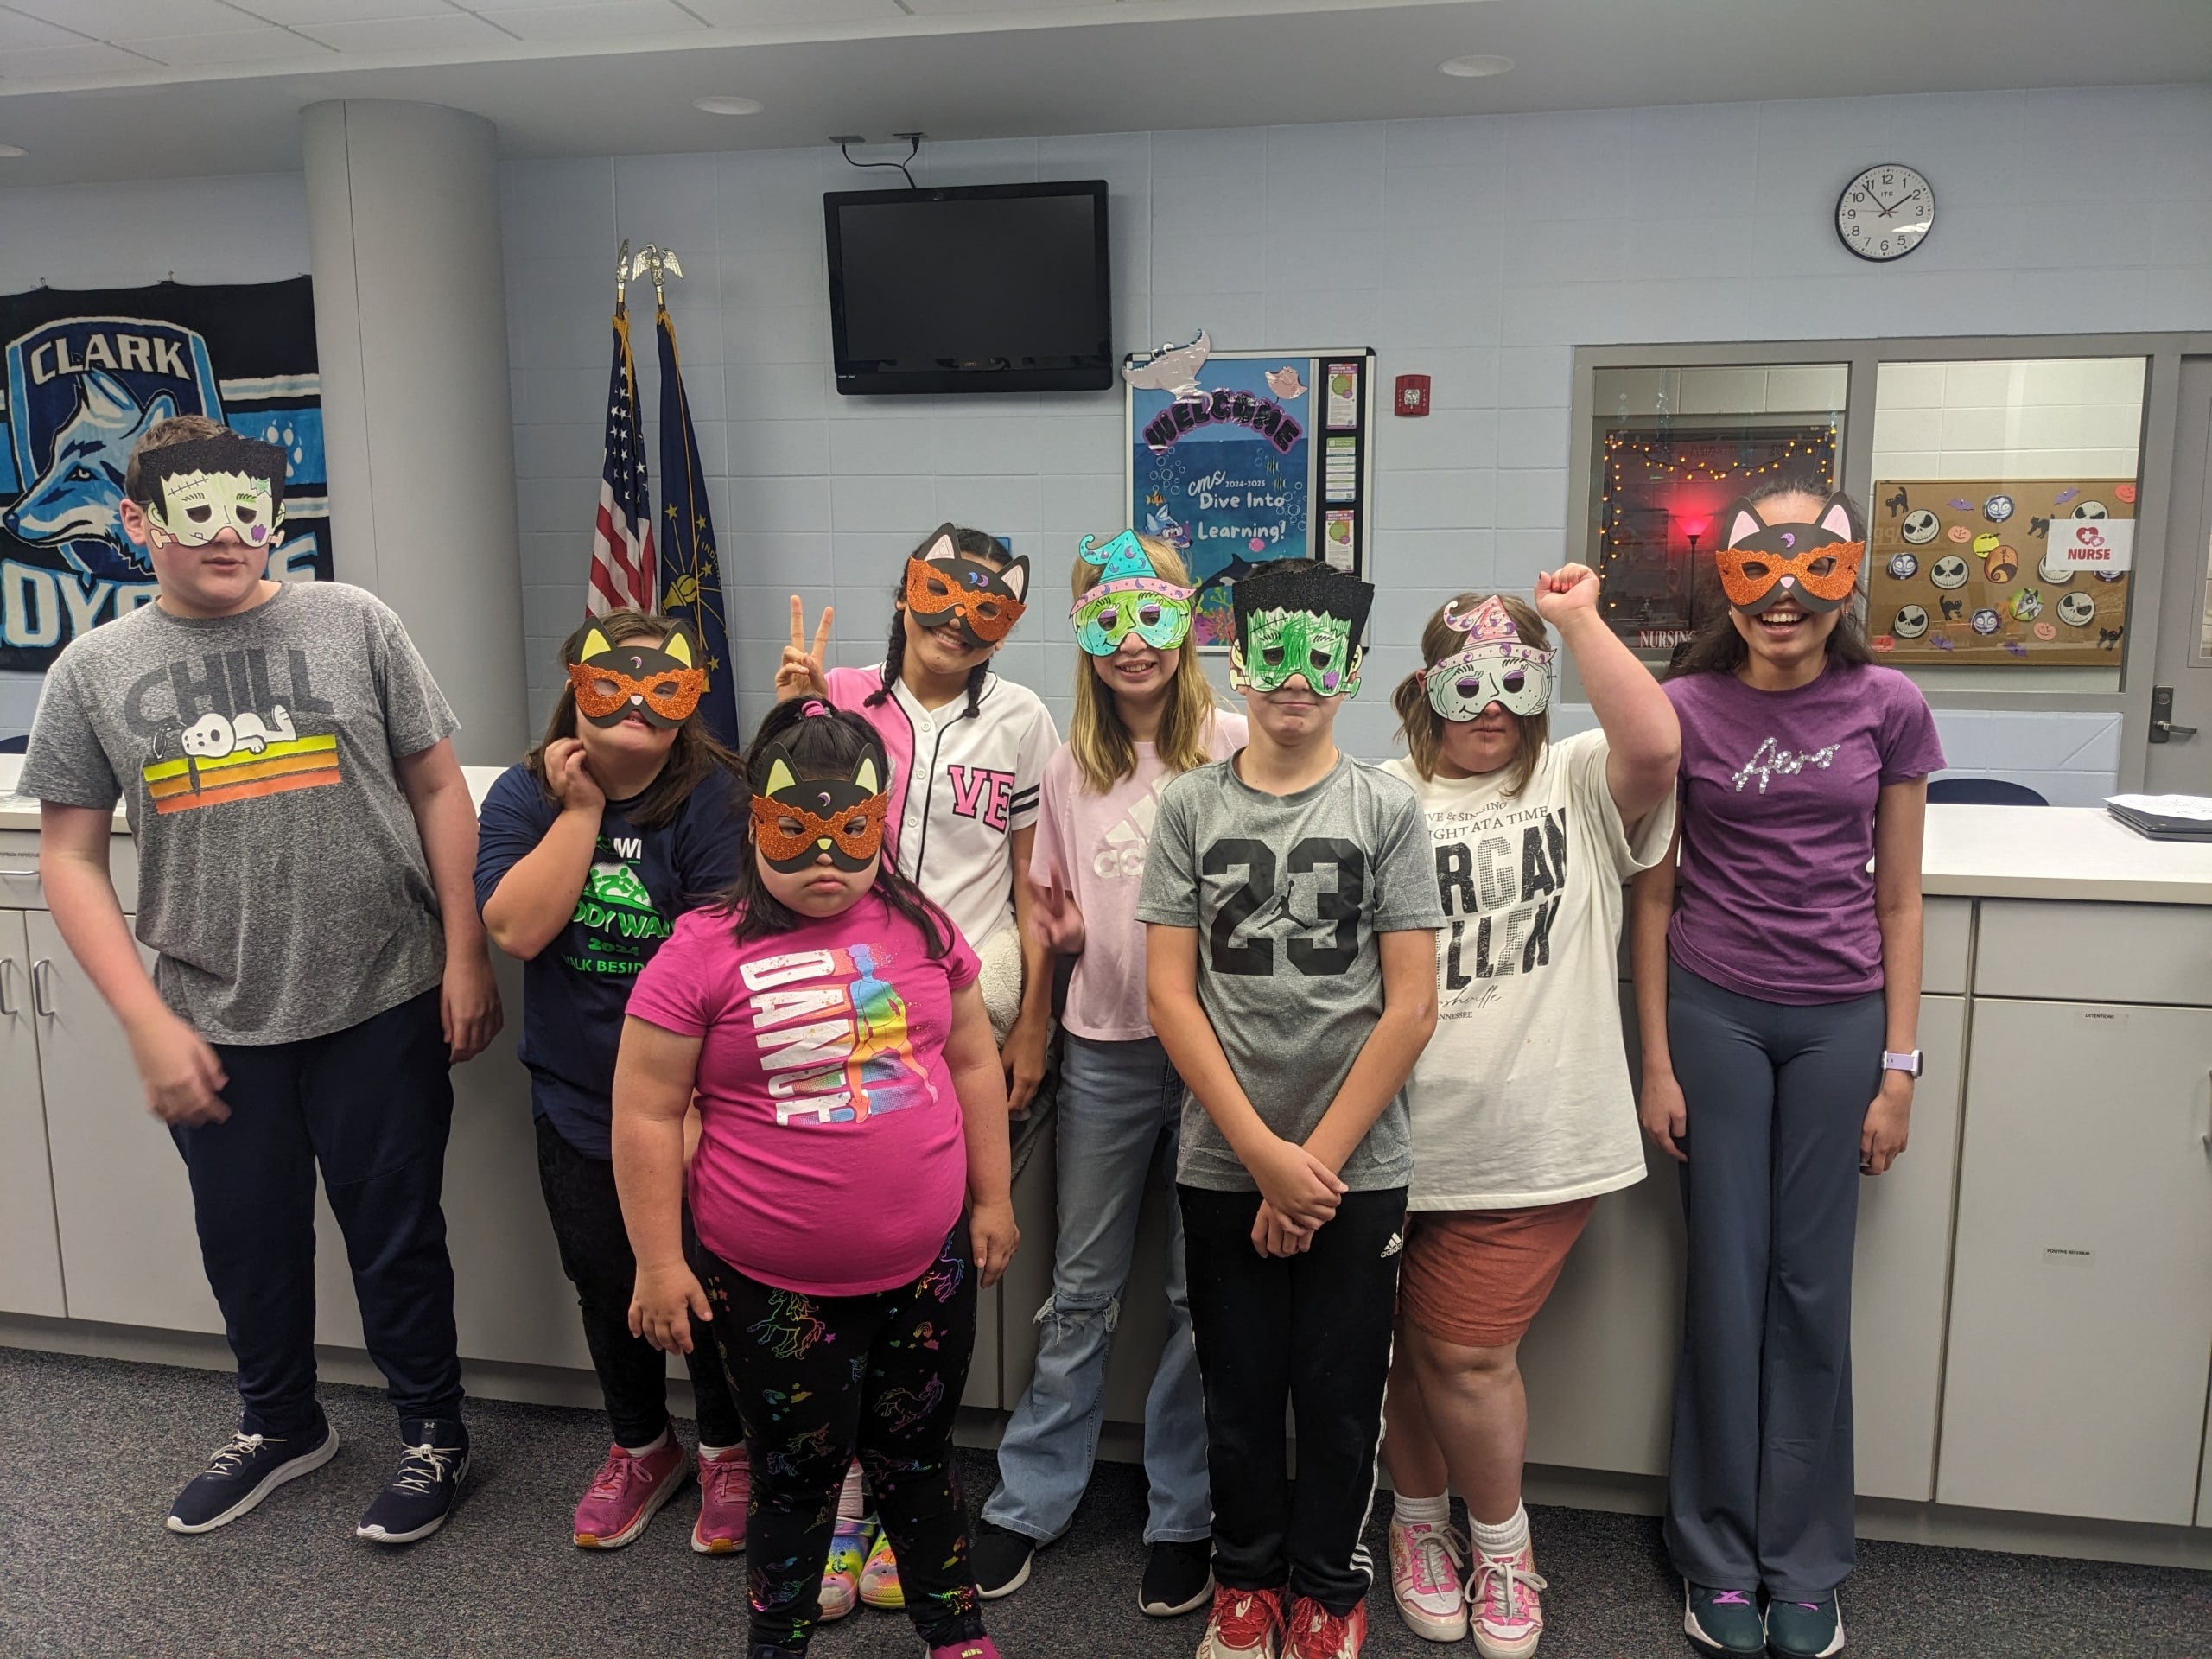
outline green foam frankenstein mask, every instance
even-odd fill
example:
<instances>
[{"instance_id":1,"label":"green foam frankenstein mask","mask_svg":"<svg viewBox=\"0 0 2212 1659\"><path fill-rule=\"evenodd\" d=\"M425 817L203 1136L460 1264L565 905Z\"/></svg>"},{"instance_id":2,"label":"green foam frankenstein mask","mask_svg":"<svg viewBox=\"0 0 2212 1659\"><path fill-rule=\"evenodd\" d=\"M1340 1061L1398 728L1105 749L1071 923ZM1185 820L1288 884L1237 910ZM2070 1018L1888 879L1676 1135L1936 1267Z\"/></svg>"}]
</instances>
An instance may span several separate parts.
<instances>
[{"instance_id":1,"label":"green foam frankenstein mask","mask_svg":"<svg viewBox=\"0 0 2212 1659\"><path fill-rule=\"evenodd\" d=\"M141 464L148 499L142 505L149 519L169 539L187 547L207 546L227 529L245 546L266 550L275 546L282 526L286 455L282 447L226 432L219 436L188 440L149 452Z\"/></svg>"},{"instance_id":2,"label":"green foam frankenstein mask","mask_svg":"<svg viewBox=\"0 0 2212 1659\"><path fill-rule=\"evenodd\" d=\"M1229 662L1231 684L1240 690L1274 691L1300 675L1311 690L1327 696L1356 695L1359 683L1362 636L1374 594L1373 585L1313 562L1299 561L1292 570L1266 567L1236 582L1231 591L1237 633Z\"/></svg>"}]
</instances>

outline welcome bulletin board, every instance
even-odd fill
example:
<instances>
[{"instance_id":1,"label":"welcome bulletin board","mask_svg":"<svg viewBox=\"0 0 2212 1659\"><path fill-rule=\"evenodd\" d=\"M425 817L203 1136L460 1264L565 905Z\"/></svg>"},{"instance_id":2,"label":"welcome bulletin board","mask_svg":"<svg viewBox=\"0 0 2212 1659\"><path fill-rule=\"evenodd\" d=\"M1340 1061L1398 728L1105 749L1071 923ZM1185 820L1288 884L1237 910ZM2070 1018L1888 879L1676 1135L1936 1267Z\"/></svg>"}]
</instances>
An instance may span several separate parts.
<instances>
[{"instance_id":1,"label":"welcome bulletin board","mask_svg":"<svg viewBox=\"0 0 2212 1659\"><path fill-rule=\"evenodd\" d=\"M1371 535L1375 358L1371 350L1211 353L1203 334L1192 345L1131 356L1124 365L1128 524L1179 548L1200 591L1192 626L1201 646L1226 648L1234 636L1230 585L1260 564L1284 557L1317 557L1353 575L1364 575Z\"/></svg>"},{"instance_id":2,"label":"welcome bulletin board","mask_svg":"<svg viewBox=\"0 0 2212 1659\"><path fill-rule=\"evenodd\" d=\"M2110 666L2118 659L2128 602L2137 491L2134 480L2109 478L1876 481L1870 534L1867 630L1878 657L1891 663L2024 666Z\"/></svg>"}]
</instances>

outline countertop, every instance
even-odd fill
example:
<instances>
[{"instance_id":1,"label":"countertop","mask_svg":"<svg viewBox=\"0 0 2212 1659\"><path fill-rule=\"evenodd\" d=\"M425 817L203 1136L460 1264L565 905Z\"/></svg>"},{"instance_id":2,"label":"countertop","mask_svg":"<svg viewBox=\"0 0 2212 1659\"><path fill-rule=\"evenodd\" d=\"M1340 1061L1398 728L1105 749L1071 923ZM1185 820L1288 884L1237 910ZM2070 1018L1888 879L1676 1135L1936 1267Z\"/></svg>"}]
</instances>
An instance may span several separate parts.
<instances>
[{"instance_id":1,"label":"countertop","mask_svg":"<svg viewBox=\"0 0 2212 1659\"><path fill-rule=\"evenodd\" d=\"M2156 842L2138 836L2099 808L2050 808L1936 804L1928 809L1923 888L1929 895L2065 899L2085 901L2212 905L2212 844ZM0 755L0 830L37 830L39 804L13 792L23 761L20 755ZM462 769L479 804L503 767L470 766ZM114 822L118 834L126 830L119 807Z\"/></svg>"}]
</instances>

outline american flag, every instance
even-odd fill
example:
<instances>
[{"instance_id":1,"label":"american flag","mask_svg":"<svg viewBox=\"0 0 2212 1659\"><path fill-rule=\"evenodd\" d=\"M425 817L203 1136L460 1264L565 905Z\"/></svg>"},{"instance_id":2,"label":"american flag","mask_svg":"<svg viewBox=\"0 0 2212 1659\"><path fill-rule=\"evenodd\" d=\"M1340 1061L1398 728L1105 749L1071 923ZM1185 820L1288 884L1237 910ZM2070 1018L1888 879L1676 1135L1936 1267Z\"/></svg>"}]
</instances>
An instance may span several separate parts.
<instances>
[{"instance_id":1,"label":"american flag","mask_svg":"<svg viewBox=\"0 0 2212 1659\"><path fill-rule=\"evenodd\" d=\"M651 613L657 599L652 511L642 438L626 308L618 308L613 320L613 346L601 482L594 531L586 608L588 616L599 616L620 607Z\"/></svg>"}]
</instances>

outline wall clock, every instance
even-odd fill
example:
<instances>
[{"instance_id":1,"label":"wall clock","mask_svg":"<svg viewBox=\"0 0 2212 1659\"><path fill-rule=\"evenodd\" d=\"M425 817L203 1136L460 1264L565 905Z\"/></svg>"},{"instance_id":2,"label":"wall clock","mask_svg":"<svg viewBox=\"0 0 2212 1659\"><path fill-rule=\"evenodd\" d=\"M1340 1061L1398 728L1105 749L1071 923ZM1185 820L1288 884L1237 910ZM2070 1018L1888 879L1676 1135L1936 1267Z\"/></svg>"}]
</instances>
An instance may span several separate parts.
<instances>
[{"instance_id":1,"label":"wall clock","mask_svg":"<svg viewBox=\"0 0 2212 1659\"><path fill-rule=\"evenodd\" d=\"M1931 185L1916 169L1899 164L1885 163L1868 168L1844 188L1834 209L1836 231L1845 247L1854 256L1877 264L1902 258L1920 245L1935 221L1935 200Z\"/></svg>"}]
</instances>

